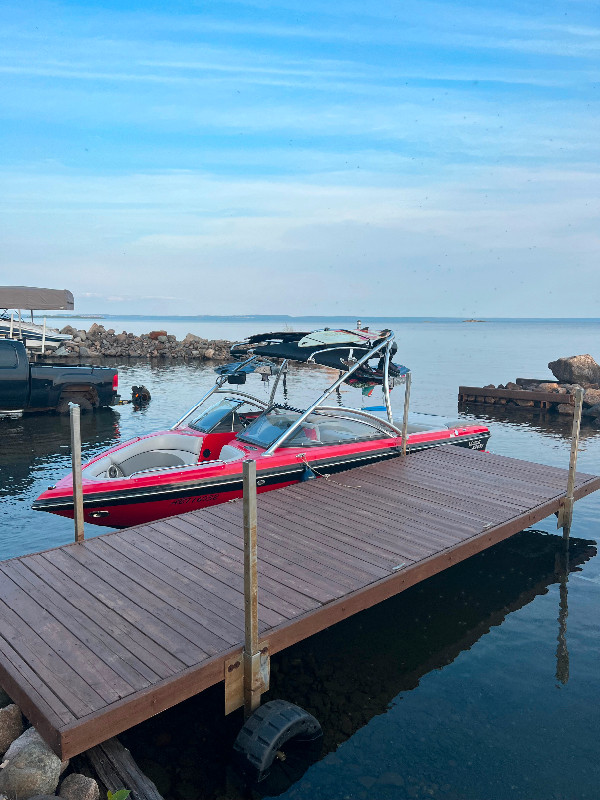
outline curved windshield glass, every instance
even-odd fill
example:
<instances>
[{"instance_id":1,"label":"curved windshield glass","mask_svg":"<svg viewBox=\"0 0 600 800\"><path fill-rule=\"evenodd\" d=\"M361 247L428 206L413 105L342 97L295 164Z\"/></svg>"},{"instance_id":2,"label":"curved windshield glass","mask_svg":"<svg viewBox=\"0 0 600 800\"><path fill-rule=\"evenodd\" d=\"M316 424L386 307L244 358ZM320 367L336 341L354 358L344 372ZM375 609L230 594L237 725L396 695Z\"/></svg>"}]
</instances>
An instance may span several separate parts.
<instances>
[{"instance_id":1,"label":"curved windshield glass","mask_svg":"<svg viewBox=\"0 0 600 800\"><path fill-rule=\"evenodd\" d=\"M370 424L354 418L328 416L313 413L283 442L282 447L300 447L350 443L367 439L383 438L390 435ZM301 413L289 409L275 408L264 413L237 438L267 448L274 442L300 417Z\"/></svg>"},{"instance_id":2,"label":"curved windshield glass","mask_svg":"<svg viewBox=\"0 0 600 800\"><path fill-rule=\"evenodd\" d=\"M224 399L205 410L199 415L192 420L188 421L187 426L196 430L207 433L213 431L215 432L222 431L234 430L234 414L243 404L242 400ZM243 429L242 425L239 429Z\"/></svg>"}]
</instances>

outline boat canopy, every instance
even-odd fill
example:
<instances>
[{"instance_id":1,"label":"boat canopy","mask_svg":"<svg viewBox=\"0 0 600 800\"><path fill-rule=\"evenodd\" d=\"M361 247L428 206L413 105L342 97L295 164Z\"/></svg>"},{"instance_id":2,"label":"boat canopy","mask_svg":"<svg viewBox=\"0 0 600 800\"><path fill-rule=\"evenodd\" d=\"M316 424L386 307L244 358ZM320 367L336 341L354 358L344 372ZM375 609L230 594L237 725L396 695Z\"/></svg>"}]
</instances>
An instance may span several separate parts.
<instances>
[{"instance_id":1,"label":"boat canopy","mask_svg":"<svg viewBox=\"0 0 600 800\"><path fill-rule=\"evenodd\" d=\"M377 348L391 332L387 330L375 333L364 330L353 331L324 329L311 332L281 332L256 335L232 346L231 355L236 357L253 355L297 361L315 363L343 371L350 371L356 363L374 349L373 358L378 357L382 363L374 370L365 364L355 376L363 378L370 377L383 369L383 355L381 351L377 352ZM406 374L407 368L389 362L389 374L392 378ZM390 358L397 352L397 344L393 342L390 348Z\"/></svg>"},{"instance_id":2,"label":"boat canopy","mask_svg":"<svg viewBox=\"0 0 600 800\"><path fill-rule=\"evenodd\" d=\"M19 286L0 286L0 308L4 309L45 310L74 310L74 298L72 293L65 289L60 290L54 289Z\"/></svg>"}]
</instances>

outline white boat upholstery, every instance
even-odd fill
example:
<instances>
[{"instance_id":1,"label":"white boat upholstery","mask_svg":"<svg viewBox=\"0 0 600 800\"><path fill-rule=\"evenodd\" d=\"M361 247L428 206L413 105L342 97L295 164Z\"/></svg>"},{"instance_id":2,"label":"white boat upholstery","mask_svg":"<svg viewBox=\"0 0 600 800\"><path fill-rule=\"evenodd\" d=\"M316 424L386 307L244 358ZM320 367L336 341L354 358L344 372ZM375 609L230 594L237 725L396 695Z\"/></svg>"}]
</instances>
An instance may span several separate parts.
<instances>
[{"instance_id":1,"label":"white boat upholstery","mask_svg":"<svg viewBox=\"0 0 600 800\"><path fill-rule=\"evenodd\" d=\"M83 477L100 479L129 477L135 473L156 469L189 466L197 464L203 440L202 436L188 436L177 434L163 434L163 435L145 438L133 443L85 468L82 473ZM231 462L241 460L246 456L245 452L233 446L225 444L222 448L217 461ZM198 464L199 468L216 464L213 460ZM111 465L117 468L114 476L108 472Z\"/></svg>"},{"instance_id":2,"label":"white boat upholstery","mask_svg":"<svg viewBox=\"0 0 600 800\"><path fill-rule=\"evenodd\" d=\"M231 462L243 459L247 455L244 451L238 448L227 444L222 447L219 455L218 460L227 462Z\"/></svg>"},{"instance_id":3,"label":"white boat upholstery","mask_svg":"<svg viewBox=\"0 0 600 800\"><path fill-rule=\"evenodd\" d=\"M180 434L160 434L162 435L148 437L135 442L101 459L83 470L83 477L100 478L109 477L108 470L113 464L117 469L117 477L127 477L136 472L164 467L173 467L197 464L202 445L203 437L199 436L187 436Z\"/></svg>"}]
</instances>

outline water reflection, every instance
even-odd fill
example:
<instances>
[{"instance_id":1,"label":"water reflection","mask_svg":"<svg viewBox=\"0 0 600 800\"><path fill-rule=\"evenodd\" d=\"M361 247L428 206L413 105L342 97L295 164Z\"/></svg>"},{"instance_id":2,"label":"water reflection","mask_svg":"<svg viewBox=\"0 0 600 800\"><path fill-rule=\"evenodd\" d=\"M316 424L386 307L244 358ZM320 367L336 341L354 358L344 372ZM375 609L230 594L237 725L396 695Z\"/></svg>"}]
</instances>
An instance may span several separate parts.
<instances>
[{"instance_id":1,"label":"water reflection","mask_svg":"<svg viewBox=\"0 0 600 800\"><path fill-rule=\"evenodd\" d=\"M0 495L8 495L26 491L30 487L37 472L47 469L51 470L57 465L70 467L70 429L69 417L48 414L43 417L25 416L19 420L4 420L2 427L3 446L0 450ZM118 414L111 409L103 409L95 413L81 415L82 457L86 461L96 452L112 446L121 438Z\"/></svg>"},{"instance_id":2,"label":"water reflection","mask_svg":"<svg viewBox=\"0 0 600 800\"><path fill-rule=\"evenodd\" d=\"M570 557L570 542L568 538L564 543L563 552L556 555L556 565L555 570L559 578L559 603L557 648L556 653L556 680L563 685L567 685L569 678L569 654L567 642L568 593L568 581Z\"/></svg>"},{"instance_id":3,"label":"water reflection","mask_svg":"<svg viewBox=\"0 0 600 800\"><path fill-rule=\"evenodd\" d=\"M512 408L508 411L505 406L477 405L466 403L458 403L458 410L468 418L490 423L503 423L508 425L524 427L547 436L572 439L573 417L569 415L560 414L556 412L533 408ZM595 421L590 418L582 417L580 433L580 442L589 439L600 439L600 429Z\"/></svg>"},{"instance_id":4,"label":"water reflection","mask_svg":"<svg viewBox=\"0 0 600 800\"><path fill-rule=\"evenodd\" d=\"M271 690L264 700L279 697L297 703L319 718L324 730L324 757L389 710L397 695L417 687L424 676L449 664L513 612L522 608L559 581L566 583L566 574L556 569L563 552L563 537L538 531L526 531L388 600L273 657ZM227 758L242 721L239 712L223 718L223 691L220 685L124 734L122 738L155 781L167 800L179 800L243 796L228 777ZM557 678L564 684L568 676L568 653L566 647L566 594L561 593L560 609L561 629L556 665ZM597 552L594 542L571 538L569 571L574 571ZM305 778L283 797L314 798L310 769ZM333 788L338 778L335 758L328 759L328 778Z\"/></svg>"}]
</instances>

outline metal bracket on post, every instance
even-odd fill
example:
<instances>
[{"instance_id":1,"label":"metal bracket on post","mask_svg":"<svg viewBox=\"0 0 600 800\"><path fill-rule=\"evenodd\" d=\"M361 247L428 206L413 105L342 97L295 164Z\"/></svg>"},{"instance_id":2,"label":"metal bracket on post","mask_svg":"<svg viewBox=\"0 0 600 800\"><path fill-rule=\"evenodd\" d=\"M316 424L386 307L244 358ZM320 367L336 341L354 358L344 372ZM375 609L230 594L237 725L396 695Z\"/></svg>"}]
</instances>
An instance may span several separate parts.
<instances>
[{"instance_id":1,"label":"metal bracket on post","mask_svg":"<svg viewBox=\"0 0 600 800\"><path fill-rule=\"evenodd\" d=\"M557 528L563 527L563 537L568 541L572 521L574 501L574 489L582 410L584 390L580 387L575 388L574 409L574 415L572 433L572 437L567 487L566 495L561 502L558 515Z\"/></svg>"},{"instance_id":2,"label":"metal bracket on post","mask_svg":"<svg viewBox=\"0 0 600 800\"><path fill-rule=\"evenodd\" d=\"M75 404L70 404L71 449L74 510L75 534L75 541L80 542L84 540L84 521L81 455L80 406Z\"/></svg>"},{"instance_id":3,"label":"metal bracket on post","mask_svg":"<svg viewBox=\"0 0 600 800\"><path fill-rule=\"evenodd\" d=\"M411 377L411 372L409 371L406 376L404 405L402 429L402 456L405 456L407 452L408 419L410 399Z\"/></svg>"}]
</instances>

